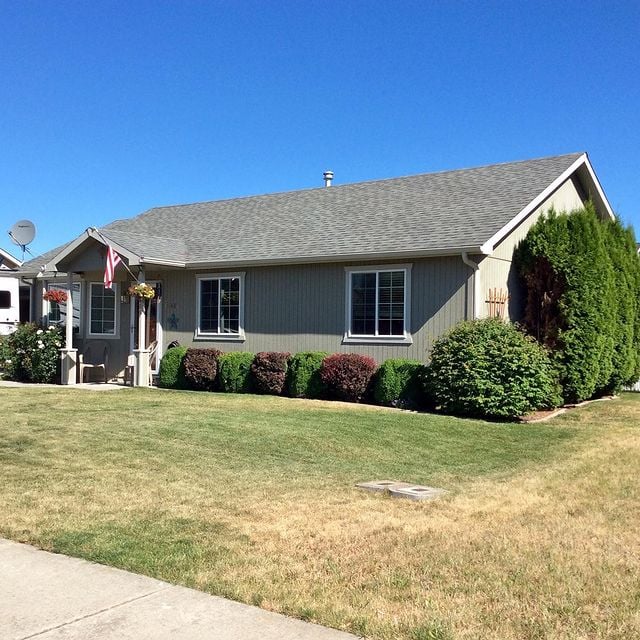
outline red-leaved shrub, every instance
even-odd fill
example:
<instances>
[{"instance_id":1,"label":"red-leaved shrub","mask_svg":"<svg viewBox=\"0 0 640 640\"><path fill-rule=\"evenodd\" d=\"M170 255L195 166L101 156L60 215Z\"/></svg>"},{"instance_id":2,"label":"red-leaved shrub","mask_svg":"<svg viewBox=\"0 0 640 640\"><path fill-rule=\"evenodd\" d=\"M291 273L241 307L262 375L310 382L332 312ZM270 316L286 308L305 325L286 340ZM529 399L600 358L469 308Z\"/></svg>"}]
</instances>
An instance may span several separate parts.
<instances>
[{"instance_id":1,"label":"red-leaved shrub","mask_svg":"<svg viewBox=\"0 0 640 640\"><path fill-rule=\"evenodd\" d=\"M261 352L256 354L255 358L251 366L251 371L254 389L257 393L278 395L282 394L285 383L289 353L269 352Z\"/></svg>"},{"instance_id":2,"label":"red-leaved shrub","mask_svg":"<svg viewBox=\"0 0 640 640\"><path fill-rule=\"evenodd\" d=\"M215 383L218 370L218 357L223 353L215 349L210 349L188 348L183 360L184 375L189 387L195 390L205 390L212 391L215 387Z\"/></svg>"},{"instance_id":3,"label":"red-leaved shrub","mask_svg":"<svg viewBox=\"0 0 640 640\"><path fill-rule=\"evenodd\" d=\"M335 354L324 358L320 372L321 378L328 390L330 395L338 399L353 402L359 402L365 394L377 367L375 361L370 357L357 354Z\"/></svg>"}]
</instances>

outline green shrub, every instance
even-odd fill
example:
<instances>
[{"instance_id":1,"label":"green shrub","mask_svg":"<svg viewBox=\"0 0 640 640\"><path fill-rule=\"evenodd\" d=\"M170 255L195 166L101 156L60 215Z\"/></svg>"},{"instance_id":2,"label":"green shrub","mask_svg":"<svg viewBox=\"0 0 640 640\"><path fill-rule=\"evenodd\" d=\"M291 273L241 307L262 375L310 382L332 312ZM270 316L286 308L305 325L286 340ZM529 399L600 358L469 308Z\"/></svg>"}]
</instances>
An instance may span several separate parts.
<instances>
[{"instance_id":1,"label":"green shrub","mask_svg":"<svg viewBox=\"0 0 640 640\"><path fill-rule=\"evenodd\" d=\"M160 363L159 376L159 386L163 388L184 389L188 388L188 384L185 378L185 374L183 361L187 351L187 347L175 347L167 350Z\"/></svg>"},{"instance_id":2,"label":"green shrub","mask_svg":"<svg viewBox=\"0 0 640 640\"><path fill-rule=\"evenodd\" d=\"M202 349L198 348L188 348L183 359L184 375L189 388L196 390L205 390L210 391L214 390L215 386L218 368L218 358L221 354L220 350L207 348Z\"/></svg>"},{"instance_id":3,"label":"green shrub","mask_svg":"<svg viewBox=\"0 0 640 640\"><path fill-rule=\"evenodd\" d=\"M428 368L429 383L437 406L447 413L477 417L512 418L523 415L537 409L556 406L560 401L554 369L545 349L514 326L499 319L487 319L461 323L434 343Z\"/></svg>"},{"instance_id":4,"label":"green shrub","mask_svg":"<svg viewBox=\"0 0 640 640\"><path fill-rule=\"evenodd\" d=\"M46 328L32 323L20 324L15 331L4 339L3 351L5 374L11 379L24 382L43 383L54 383L59 372L60 358L59 350L63 344L62 330L56 326Z\"/></svg>"},{"instance_id":5,"label":"green shrub","mask_svg":"<svg viewBox=\"0 0 640 640\"><path fill-rule=\"evenodd\" d=\"M290 358L287 374L287 392L291 397L314 398L322 398L326 396L327 392L326 386L321 379L320 372L324 358L329 354L325 352L313 351L311 352L301 352L294 355Z\"/></svg>"},{"instance_id":6,"label":"green shrub","mask_svg":"<svg viewBox=\"0 0 640 640\"><path fill-rule=\"evenodd\" d=\"M640 332L640 327L637 322L638 310L640 303L640 261L638 257L634 233L630 227L625 229L618 220L604 224L606 246L613 266L615 289L613 334L614 342L612 358L613 362L613 371L609 381L602 390L609 393L618 391L621 387L632 384L637 381L639 376L640 353L637 342Z\"/></svg>"},{"instance_id":7,"label":"green shrub","mask_svg":"<svg viewBox=\"0 0 640 640\"><path fill-rule=\"evenodd\" d=\"M11 363L11 352L8 343L8 336L0 336L0 373L7 373L7 368Z\"/></svg>"},{"instance_id":8,"label":"green shrub","mask_svg":"<svg viewBox=\"0 0 640 640\"><path fill-rule=\"evenodd\" d=\"M398 407L416 408L422 405L421 398L422 394L420 378L424 365L418 361L403 359L389 359L384 362L377 371L374 382L373 395L376 402L380 404Z\"/></svg>"},{"instance_id":9,"label":"green shrub","mask_svg":"<svg viewBox=\"0 0 640 640\"><path fill-rule=\"evenodd\" d=\"M619 222L604 222L600 220L592 204L588 202L584 208L561 214L551 211L536 222L516 251L515 261L525 285L526 293L525 328L549 349L561 383L565 400L574 403L617 388L626 380L630 380L638 370L639 325L638 300L640 279L633 232L622 228Z\"/></svg>"},{"instance_id":10,"label":"green shrub","mask_svg":"<svg viewBox=\"0 0 640 640\"><path fill-rule=\"evenodd\" d=\"M248 393L251 389L251 366L255 358L255 354L247 352L232 352L221 355L218 362L219 368L219 372L218 377L221 390L225 392L236 393Z\"/></svg>"}]
</instances>

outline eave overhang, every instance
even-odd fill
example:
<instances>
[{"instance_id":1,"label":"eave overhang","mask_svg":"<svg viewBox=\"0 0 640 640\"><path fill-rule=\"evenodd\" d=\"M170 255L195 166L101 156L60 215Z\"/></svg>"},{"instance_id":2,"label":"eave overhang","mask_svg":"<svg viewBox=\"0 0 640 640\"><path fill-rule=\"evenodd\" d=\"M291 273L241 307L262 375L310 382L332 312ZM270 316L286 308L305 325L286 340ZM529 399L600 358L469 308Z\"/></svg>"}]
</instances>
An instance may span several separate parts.
<instances>
[{"instance_id":1,"label":"eave overhang","mask_svg":"<svg viewBox=\"0 0 640 640\"><path fill-rule=\"evenodd\" d=\"M548 198L567 180L575 173L579 173L582 180L586 179L590 184L585 185L587 193L593 198L597 209L603 217L609 217L612 221L616 218L612 208L594 171L587 154L585 152L561 174L545 189L494 235L482 245L481 250L483 254L490 255L498 244L514 229Z\"/></svg>"}]
</instances>

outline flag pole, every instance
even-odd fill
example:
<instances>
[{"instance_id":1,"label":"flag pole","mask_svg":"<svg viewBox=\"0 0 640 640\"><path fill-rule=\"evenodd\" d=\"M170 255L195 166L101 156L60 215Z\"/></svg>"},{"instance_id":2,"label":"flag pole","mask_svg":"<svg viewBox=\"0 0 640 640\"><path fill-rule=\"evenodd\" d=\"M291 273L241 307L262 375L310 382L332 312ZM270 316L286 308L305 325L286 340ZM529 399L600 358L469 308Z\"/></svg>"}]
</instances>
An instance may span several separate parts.
<instances>
[{"instance_id":1,"label":"flag pole","mask_svg":"<svg viewBox=\"0 0 640 640\"><path fill-rule=\"evenodd\" d=\"M98 234L101 239L106 246L111 246L108 240L100 231L100 230L94 227L89 227L88 231L89 230L94 232ZM120 262L134 279L136 281L138 281L138 276L131 271L127 264L126 265L122 259Z\"/></svg>"}]
</instances>

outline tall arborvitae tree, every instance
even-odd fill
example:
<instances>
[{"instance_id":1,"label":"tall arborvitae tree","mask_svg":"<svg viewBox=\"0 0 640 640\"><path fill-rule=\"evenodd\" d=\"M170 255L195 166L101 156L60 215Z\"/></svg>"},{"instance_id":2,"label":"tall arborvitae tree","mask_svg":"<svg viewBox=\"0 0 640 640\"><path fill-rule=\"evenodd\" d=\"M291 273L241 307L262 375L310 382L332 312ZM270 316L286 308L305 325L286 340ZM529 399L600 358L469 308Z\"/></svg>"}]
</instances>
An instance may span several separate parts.
<instances>
[{"instance_id":1,"label":"tall arborvitae tree","mask_svg":"<svg viewBox=\"0 0 640 640\"><path fill-rule=\"evenodd\" d=\"M585 208L573 211L569 214L557 214L552 211L534 224L516 252L516 261L526 288L526 305L524 323L529 332L551 350L566 401L574 402L592 397L597 391L608 387L613 372L614 332L617 311L613 267L606 248L603 226L599 220L592 204L588 203Z\"/></svg>"},{"instance_id":2,"label":"tall arborvitae tree","mask_svg":"<svg viewBox=\"0 0 640 640\"><path fill-rule=\"evenodd\" d=\"M629 269L632 276L630 279L632 290L631 295L634 302L634 328L633 349L634 367L630 377L623 384L630 385L640 379L640 257L638 253L638 247L635 234L632 227L628 226L625 230L624 238L625 240L625 252L628 258Z\"/></svg>"},{"instance_id":3,"label":"tall arborvitae tree","mask_svg":"<svg viewBox=\"0 0 640 640\"><path fill-rule=\"evenodd\" d=\"M606 392L615 392L623 386L637 379L636 374L639 355L637 351L636 320L638 312L638 259L632 229L625 229L618 220L604 224L606 246L614 269L615 295L615 320L613 330L614 343L613 360L613 371L609 381L602 390Z\"/></svg>"}]
</instances>

